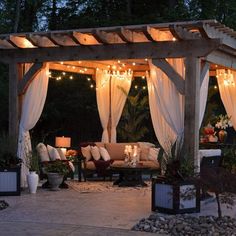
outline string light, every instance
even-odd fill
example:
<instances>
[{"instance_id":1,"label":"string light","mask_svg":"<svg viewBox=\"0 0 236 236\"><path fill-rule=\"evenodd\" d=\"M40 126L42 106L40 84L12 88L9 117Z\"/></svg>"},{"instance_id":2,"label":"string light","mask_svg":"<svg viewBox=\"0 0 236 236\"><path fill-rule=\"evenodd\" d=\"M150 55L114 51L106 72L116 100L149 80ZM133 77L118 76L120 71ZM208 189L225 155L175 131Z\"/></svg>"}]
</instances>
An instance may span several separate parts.
<instances>
[{"instance_id":1,"label":"string light","mask_svg":"<svg viewBox=\"0 0 236 236\"><path fill-rule=\"evenodd\" d=\"M143 86L142 89L145 90L146 90L146 86Z\"/></svg>"},{"instance_id":2,"label":"string light","mask_svg":"<svg viewBox=\"0 0 236 236\"><path fill-rule=\"evenodd\" d=\"M134 62L131 64L134 66L137 64Z\"/></svg>"},{"instance_id":3,"label":"string light","mask_svg":"<svg viewBox=\"0 0 236 236\"><path fill-rule=\"evenodd\" d=\"M118 64L119 63L122 61L118 60Z\"/></svg>"},{"instance_id":4,"label":"string light","mask_svg":"<svg viewBox=\"0 0 236 236\"><path fill-rule=\"evenodd\" d=\"M94 85L92 84L91 83L90 88L94 88Z\"/></svg>"},{"instance_id":5,"label":"string light","mask_svg":"<svg viewBox=\"0 0 236 236\"><path fill-rule=\"evenodd\" d=\"M218 88L215 84L214 89L218 89Z\"/></svg>"},{"instance_id":6,"label":"string light","mask_svg":"<svg viewBox=\"0 0 236 236\"><path fill-rule=\"evenodd\" d=\"M176 38L174 37L173 36L172 41L176 41Z\"/></svg>"},{"instance_id":7,"label":"string light","mask_svg":"<svg viewBox=\"0 0 236 236\"><path fill-rule=\"evenodd\" d=\"M136 85L133 87L136 89L138 89L138 86Z\"/></svg>"},{"instance_id":8,"label":"string light","mask_svg":"<svg viewBox=\"0 0 236 236\"><path fill-rule=\"evenodd\" d=\"M73 76L68 77L72 80L73 78Z\"/></svg>"},{"instance_id":9,"label":"string light","mask_svg":"<svg viewBox=\"0 0 236 236\"><path fill-rule=\"evenodd\" d=\"M145 76L142 76L143 81L145 78Z\"/></svg>"},{"instance_id":10,"label":"string light","mask_svg":"<svg viewBox=\"0 0 236 236\"><path fill-rule=\"evenodd\" d=\"M65 77L66 73L66 72L62 72L62 73Z\"/></svg>"},{"instance_id":11,"label":"string light","mask_svg":"<svg viewBox=\"0 0 236 236\"><path fill-rule=\"evenodd\" d=\"M61 62L59 63L63 65L64 63L65 62Z\"/></svg>"},{"instance_id":12,"label":"string light","mask_svg":"<svg viewBox=\"0 0 236 236\"><path fill-rule=\"evenodd\" d=\"M90 79L88 76L87 81L91 81L91 77Z\"/></svg>"}]
</instances>

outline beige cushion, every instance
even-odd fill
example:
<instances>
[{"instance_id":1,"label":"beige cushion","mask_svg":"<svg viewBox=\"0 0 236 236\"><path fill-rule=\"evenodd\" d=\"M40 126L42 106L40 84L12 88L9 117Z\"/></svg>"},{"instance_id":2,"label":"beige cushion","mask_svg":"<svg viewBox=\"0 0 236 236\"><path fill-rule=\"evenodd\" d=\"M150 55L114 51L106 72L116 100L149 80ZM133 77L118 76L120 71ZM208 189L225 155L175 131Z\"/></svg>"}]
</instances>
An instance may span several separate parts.
<instances>
[{"instance_id":1,"label":"beige cushion","mask_svg":"<svg viewBox=\"0 0 236 236\"><path fill-rule=\"evenodd\" d=\"M62 148L57 148L57 150L59 154L61 160L67 160L66 156L65 155L61 149Z\"/></svg>"},{"instance_id":2,"label":"beige cushion","mask_svg":"<svg viewBox=\"0 0 236 236\"><path fill-rule=\"evenodd\" d=\"M97 146L91 146L91 153L94 160L99 160L101 157L99 149Z\"/></svg>"},{"instance_id":3,"label":"beige cushion","mask_svg":"<svg viewBox=\"0 0 236 236\"><path fill-rule=\"evenodd\" d=\"M152 169L160 169L159 163L158 162L150 161L140 161L139 163L144 166L148 167Z\"/></svg>"},{"instance_id":4,"label":"beige cushion","mask_svg":"<svg viewBox=\"0 0 236 236\"><path fill-rule=\"evenodd\" d=\"M96 170L96 169L95 165L93 161L90 161L86 162L86 169L92 170Z\"/></svg>"},{"instance_id":5,"label":"beige cushion","mask_svg":"<svg viewBox=\"0 0 236 236\"><path fill-rule=\"evenodd\" d=\"M127 145L131 145L133 147L135 145L137 145L137 143L107 143L106 142L105 147L110 155L111 159L114 160L124 160L125 158L124 149L125 151L125 146Z\"/></svg>"},{"instance_id":6,"label":"beige cushion","mask_svg":"<svg viewBox=\"0 0 236 236\"><path fill-rule=\"evenodd\" d=\"M151 148L149 149L148 160L157 161L159 161L157 159L160 149L161 148Z\"/></svg>"},{"instance_id":7,"label":"beige cushion","mask_svg":"<svg viewBox=\"0 0 236 236\"><path fill-rule=\"evenodd\" d=\"M147 147L141 147L141 151L140 158L141 161L147 161L148 160L149 150L151 148Z\"/></svg>"},{"instance_id":8,"label":"beige cushion","mask_svg":"<svg viewBox=\"0 0 236 236\"><path fill-rule=\"evenodd\" d=\"M60 160L61 160L60 157L59 153L58 153L57 149L49 145L47 145L47 148L49 155L51 161Z\"/></svg>"},{"instance_id":9,"label":"beige cushion","mask_svg":"<svg viewBox=\"0 0 236 236\"><path fill-rule=\"evenodd\" d=\"M99 149L101 156L104 161L108 161L112 159L111 158L107 150L103 147L99 147Z\"/></svg>"},{"instance_id":10,"label":"beige cushion","mask_svg":"<svg viewBox=\"0 0 236 236\"><path fill-rule=\"evenodd\" d=\"M95 142L95 145L98 147L105 147L105 144L102 142Z\"/></svg>"},{"instance_id":11,"label":"beige cushion","mask_svg":"<svg viewBox=\"0 0 236 236\"><path fill-rule=\"evenodd\" d=\"M138 144L141 148L144 147L148 148L153 147L155 147L155 144L148 142L138 142Z\"/></svg>"},{"instance_id":12,"label":"beige cushion","mask_svg":"<svg viewBox=\"0 0 236 236\"><path fill-rule=\"evenodd\" d=\"M85 147L81 147L81 150L82 154L86 159L86 161L88 161L92 158L91 151L91 146L89 145Z\"/></svg>"},{"instance_id":13,"label":"beige cushion","mask_svg":"<svg viewBox=\"0 0 236 236\"><path fill-rule=\"evenodd\" d=\"M41 163L42 162L45 162L50 161L50 160L47 148L43 143L39 143L36 147L36 149L40 158Z\"/></svg>"}]
</instances>

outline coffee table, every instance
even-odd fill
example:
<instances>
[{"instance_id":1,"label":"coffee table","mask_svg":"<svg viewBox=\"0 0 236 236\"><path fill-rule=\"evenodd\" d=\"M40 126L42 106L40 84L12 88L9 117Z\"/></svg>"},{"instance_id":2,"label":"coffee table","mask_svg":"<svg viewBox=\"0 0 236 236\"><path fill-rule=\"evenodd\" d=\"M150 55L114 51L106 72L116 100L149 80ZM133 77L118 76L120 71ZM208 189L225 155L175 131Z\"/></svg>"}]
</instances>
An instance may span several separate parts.
<instances>
[{"instance_id":1,"label":"coffee table","mask_svg":"<svg viewBox=\"0 0 236 236\"><path fill-rule=\"evenodd\" d=\"M144 187L148 185L143 181L142 176L143 171L145 171L149 169L149 167L137 164L136 166L122 165L118 165L112 164L110 168L110 170L114 173L119 173L119 177L113 184L113 185L117 185L120 187Z\"/></svg>"}]
</instances>

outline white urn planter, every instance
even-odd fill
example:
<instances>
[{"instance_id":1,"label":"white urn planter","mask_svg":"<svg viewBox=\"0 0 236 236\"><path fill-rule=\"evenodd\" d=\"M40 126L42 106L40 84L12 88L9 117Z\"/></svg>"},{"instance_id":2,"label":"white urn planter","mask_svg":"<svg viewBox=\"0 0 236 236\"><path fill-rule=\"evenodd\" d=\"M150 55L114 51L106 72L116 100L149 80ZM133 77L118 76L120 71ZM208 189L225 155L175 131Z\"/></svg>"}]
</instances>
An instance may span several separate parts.
<instances>
[{"instance_id":1,"label":"white urn planter","mask_svg":"<svg viewBox=\"0 0 236 236\"><path fill-rule=\"evenodd\" d=\"M30 172L27 176L27 180L29 191L31 194L35 194L36 193L39 179L38 173L37 175L36 171L30 171Z\"/></svg>"}]
</instances>

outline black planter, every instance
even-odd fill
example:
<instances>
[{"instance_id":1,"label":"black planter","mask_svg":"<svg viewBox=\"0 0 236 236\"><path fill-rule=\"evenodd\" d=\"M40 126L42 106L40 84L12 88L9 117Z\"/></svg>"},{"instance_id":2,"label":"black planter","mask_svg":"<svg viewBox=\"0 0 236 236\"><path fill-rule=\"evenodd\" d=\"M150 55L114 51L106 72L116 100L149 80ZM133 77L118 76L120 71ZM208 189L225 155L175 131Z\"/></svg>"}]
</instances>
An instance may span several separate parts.
<instances>
[{"instance_id":1,"label":"black planter","mask_svg":"<svg viewBox=\"0 0 236 236\"><path fill-rule=\"evenodd\" d=\"M20 180L21 166L13 168L0 169L0 196L19 196L21 192L20 191Z\"/></svg>"},{"instance_id":2,"label":"black planter","mask_svg":"<svg viewBox=\"0 0 236 236\"><path fill-rule=\"evenodd\" d=\"M152 178L152 211L156 211L164 213L173 214L192 213L196 212L200 212L200 186L195 183L191 182L181 182L169 183L163 178Z\"/></svg>"}]
</instances>

